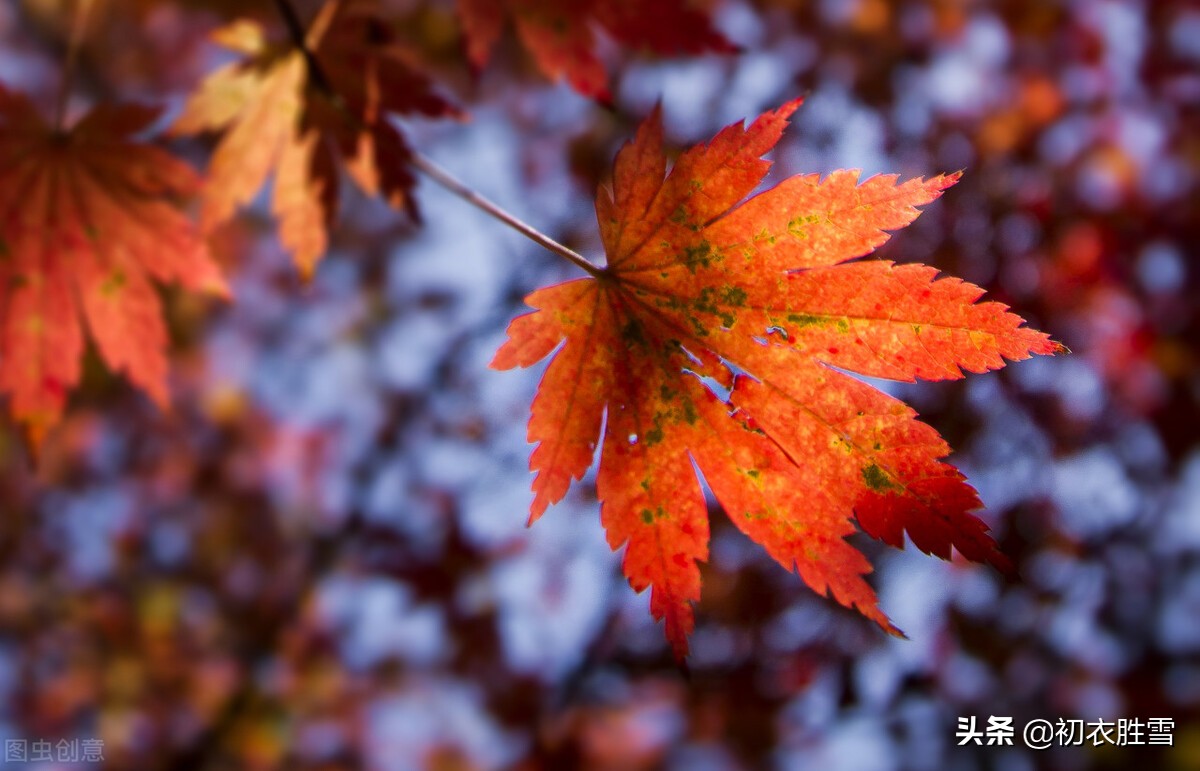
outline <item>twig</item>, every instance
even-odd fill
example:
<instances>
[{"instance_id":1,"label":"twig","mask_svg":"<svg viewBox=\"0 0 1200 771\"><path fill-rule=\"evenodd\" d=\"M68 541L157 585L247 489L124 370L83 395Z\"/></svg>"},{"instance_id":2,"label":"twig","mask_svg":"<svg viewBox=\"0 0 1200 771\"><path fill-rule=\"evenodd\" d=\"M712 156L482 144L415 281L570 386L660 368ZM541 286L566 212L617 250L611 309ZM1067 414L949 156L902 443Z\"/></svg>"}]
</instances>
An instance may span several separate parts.
<instances>
[{"instance_id":1,"label":"twig","mask_svg":"<svg viewBox=\"0 0 1200 771\"><path fill-rule=\"evenodd\" d=\"M335 92L323 68L308 43L305 27L290 0L276 0L276 5L284 21L294 45L302 54L309 72L317 88L329 95L334 96Z\"/></svg>"},{"instance_id":2,"label":"twig","mask_svg":"<svg viewBox=\"0 0 1200 771\"><path fill-rule=\"evenodd\" d=\"M436 183L547 249L566 259L594 277L599 278L605 276L605 271L578 253L517 218L460 181L428 158L413 150L410 155L409 164ZM345 113L345 106L309 45L304 26L290 0L276 0L276 4L291 36L294 46L302 52L315 86L332 99L334 103ZM348 115L361 129L365 127L357 115Z\"/></svg>"},{"instance_id":3,"label":"twig","mask_svg":"<svg viewBox=\"0 0 1200 771\"><path fill-rule=\"evenodd\" d=\"M598 278L605 274L603 270L578 253L520 220L455 178L447 171L425 156L414 150L411 154L410 164L441 186L485 212L511 227L545 248L563 257L593 276Z\"/></svg>"},{"instance_id":4,"label":"twig","mask_svg":"<svg viewBox=\"0 0 1200 771\"><path fill-rule=\"evenodd\" d=\"M73 16L60 85L55 108L54 127L59 131L63 131L68 103L78 59L78 55L86 28L88 18L93 4L93 0L80 0Z\"/></svg>"}]
</instances>

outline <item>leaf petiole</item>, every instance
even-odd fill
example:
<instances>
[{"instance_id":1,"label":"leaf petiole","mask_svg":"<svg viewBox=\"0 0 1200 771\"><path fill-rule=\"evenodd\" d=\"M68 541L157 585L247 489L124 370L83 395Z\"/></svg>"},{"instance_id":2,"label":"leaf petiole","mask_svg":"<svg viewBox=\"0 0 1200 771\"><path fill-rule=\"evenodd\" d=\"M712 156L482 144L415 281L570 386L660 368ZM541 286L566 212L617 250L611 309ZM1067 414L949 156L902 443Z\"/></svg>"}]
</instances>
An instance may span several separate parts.
<instances>
[{"instance_id":1,"label":"leaf petiole","mask_svg":"<svg viewBox=\"0 0 1200 771\"><path fill-rule=\"evenodd\" d=\"M520 220L460 181L447 171L419 152L413 151L410 163L415 168L446 189L534 241L545 248L563 257L594 277L599 278L603 276L604 270L597 266L575 251Z\"/></svg>"},{"instance_id":2,"label":"leaf petiole","mask_svg":"<svg viewBox=\"0 0 1200 771\"><path fill-rule=\"evenodd\" d=\"M545 248L566 259L594 277L600 278L605 275L604 269L594 264L578 253L509 213L462 182L428 158L413 149L409 161L410 165L436 183ZM276 5L287 27L294 46L302 52L315 86L330 97L335 105L352 121L361 125L361 118L347 112L344 104L338 96L325 72L308 43L308 36L291 0L276 0Z\"/></svg>"},{"instance_id":3,"label":"leaf petiole","mask_svg":"<svg viewBox=\"0 0 1200 771\"><path fill-rule=\"evenodd\" d=\"M77 64L79 52L87 25L87 21L93 4L93 0L81 0L75 11L72 21L63 69L63 73L55 106L54 123L55 129L60 132L64 129L67 107Z\"/></svg>"}]
</instances>

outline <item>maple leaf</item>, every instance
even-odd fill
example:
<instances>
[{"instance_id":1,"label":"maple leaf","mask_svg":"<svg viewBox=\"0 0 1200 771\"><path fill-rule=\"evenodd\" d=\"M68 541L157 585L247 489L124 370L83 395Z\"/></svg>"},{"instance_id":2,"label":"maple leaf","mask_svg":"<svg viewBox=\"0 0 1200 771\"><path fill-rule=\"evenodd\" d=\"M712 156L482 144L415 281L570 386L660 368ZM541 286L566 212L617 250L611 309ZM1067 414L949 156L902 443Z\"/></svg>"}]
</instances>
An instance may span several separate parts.
<instances>
[{"instance_id":1,"label":"maple leaf","mask_svg":"<svg viewBox=\"0 0 1200 771\"><path fill-rule=\"evenodd\" d=\"M430 80L420 72L410 54L395 43L393 35L370 0L326 3L305 36L320 73L312 72L303 52L290 45L272 45L259 24L243 19L214 32L215 42L246 57L211 74L192 97L171 130L178 135L213 130L226 130L212 158L201 216L202 224L208 230L229 219L239 207L250 202L273 168L275 173L271 209L280 221L280 239L304 277L309 277L327 246L329 229L336 215L338 192L338 157L343 158L349 174L367 195L381 195L391 206L417 214L410 192L416 182L409 164L412 152L400 131L390 122L389 115L459 116L458 110L436 93Z\"/></svg>"},{"instance_id":2,"label":"maple leaf","mask_svg":"<svg viewBox=\"0 0 1200 771\"><path fill-rule=\"evenodd\" d=\"M156 120L159 111L136 106L96 106L70 129L60 131L49 125L25 96L0 87L0 374L0 391L10 396L10 408L36 452L49 429L61 419L67 394L79 381L84 319L101 356L111 369L120 370L163 408L167 403L167 334L153 281L176 283L226 296L229 292L200 234L175 202L198 193L200 178L185 164L160 149L132 140Z\"/></svg>"},{"instance_id":3,"label":"maple leaf","mask_svg":"<svg viewBox=\"0 0 1200 771\"><path fill-rule=\"evenodd\" d=\"M595 52L596 42L594 28L599 27L625 46L648 49L661 54L695 54L707 51L732 52L737 48L713 28L704 14L688 6L687 0L664 0L648 3L637 0L458 0L458 11L466 38L468 57L475 67L482 68L487 62L503 28L506 13L512 17L519 36L543 73L553 80L564 76L572 87L583 94L606 102L610 100L605 71Z\"/></svg>"},{"instance_id":4,"label":"maple leaf","mask_svg":"<svg viewBox=\"0 0 1200 771\"><path fill-rule=\"evenodd\" d=\"M1063 349L996 302L977 302L983 290L922 265L898 265L880 260L846 262L871 252L958 179L958 174L902 182L890 174L860 181L855 171L792 177L746 200L770 166L761 156L775 145L799 99L752 122L725 127L710 143L686 150L667 174L658 109L616 157L612 189L601 188L595 205L608 265L597 275L538 290L525 300L535 311L515 318L491 366L512 369L552 356L532 405L528 436L534 448L531 524L588 470L604 423L597 484L603 526L613 549L626 545L623 569L635 591L651 587L651 606L679 659L685 657L700 585L698 562L707 558L708 522L698 471L735 525L819 594L827 593L896 633L863 576L871 570L866 558L845 540L856 522L866 533L900 548L906 533L920 550L949 559L952 547L970 560L1006 564L983 523L970 513L981 501L959 472L941 460L950 448L911 408L840 370L905 381L948 379Z\"/></svg>"}]
</instances>

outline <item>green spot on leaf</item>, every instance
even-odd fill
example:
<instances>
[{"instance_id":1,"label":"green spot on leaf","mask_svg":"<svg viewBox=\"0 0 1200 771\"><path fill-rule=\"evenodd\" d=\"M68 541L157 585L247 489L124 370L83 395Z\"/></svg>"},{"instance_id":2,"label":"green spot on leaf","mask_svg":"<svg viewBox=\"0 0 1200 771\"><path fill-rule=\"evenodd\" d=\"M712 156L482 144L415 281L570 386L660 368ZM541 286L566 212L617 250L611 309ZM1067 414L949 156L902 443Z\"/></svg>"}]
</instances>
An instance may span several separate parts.
<instances>
[{"instance_id":1,"label":"green spot on leaf","mask_svg":"<svg viewBox=\"0 0 1200 771\"><path fill-rule=\"evenodd\" d=\"M871 464L862 469L862 475L867 486L874 491L879 492L883 492L891 490L898 490L901 488L890 480L885 472L877 464Z\"/></svg>"},{"instance_id":2,"label":"green spot on leaf","mask_svg":"<svg viewBox=\"0 0 1200 771\"><path fill-rule=\"evenodd\" d=\"M792 235L799 238L808 238L807 228L812 225L821 221L823 217L819 215L811 214L797 217L789 221L788 226L788 232Z\"/></svg>"},{"instance_id":3,"label":"green spot on leaf","mask_svg":"<svg viewBox=\"0 0 1200 771\"><path fill-rule=\"evenodd\" d=\"M693 274L699 266L708 267L716 256L709 241L705 240L698 244L685 247L683 256L685 264Z\"/></svg>"},{"instance_id":4,"label":"green spot on leaf","mask_svg":"<svg viewBox=\"0 0 1200 771\"><path fill-rule=\"evenodd\" d=\"M118 270L113 272L110 276L103 281L100 286L100 291L103 296L111 298L118 294L123 289L127 282L126 276L123 272Z\"/></svg>"},{"instance_id":5,"label":"green spot on leaf","mask_svg":"<svg viewBox=\"0 0 1200 771\"><path fill-rule=\"evenodd\" d=\"M817 316L805 314L788 314L787 320L801 327L824 325L827 323L827 319Z\"/></svg>"},{"instance_id":6,"label":"green spot on leaf","mask_svg":"<svg viewBox=\"0 0 1200 771\"><path fill-rule=\"evenodd\" d=\"M740 307L744 305L748 296L745 291L739 287L723 287L721 291L724 302L729 305Z\"/></svg>"}]
</instances>

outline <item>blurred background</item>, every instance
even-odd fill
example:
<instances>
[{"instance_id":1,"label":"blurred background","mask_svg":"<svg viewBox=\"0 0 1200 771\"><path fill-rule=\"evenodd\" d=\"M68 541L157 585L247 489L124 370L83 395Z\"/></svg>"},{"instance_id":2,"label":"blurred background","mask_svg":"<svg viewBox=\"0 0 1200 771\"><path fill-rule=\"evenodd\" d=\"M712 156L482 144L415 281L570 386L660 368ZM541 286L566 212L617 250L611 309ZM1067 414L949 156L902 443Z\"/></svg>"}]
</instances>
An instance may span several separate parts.
<instances>
[{"instance_id":1,"label":"blurred background","mask_svg":"<svg viewBox=\"0 0 1200 771\"><path fill-rule=\"evenodd\" d=\"M591 202L619 146L660 99L671 144L681 148L800 94L808 98L774 156L771 184L791 174L849 167L916 177L965 168L964 179L878 252L885 259L923 262L975 283L1074 351L950 383L890 386L946 437L987 506L983 515L1019 571L1014 576L858 541L873 557L882 605L910 639L895 639L808 589L725 522L716 509L688 681L680 675L643 596L630 591L601 532L591 475L530 530L525 420L541 369L499 373L486 366L529 290L577 275L574 268L425 181L417 190L423 225L348 190L330 253L305 287L279 246L264 200L213 237L213 250L230 275L237 302L228 305L170 290L174 409L166 415L90 356L83 385L34 468L10 422L0 423L0 739L102 739L106 769L980 769L1200 768L1200 7L1188 0L717 0L703 5L741 53L667 60L600 41L614 93L611 109L543 79L509 31L483 73L469 71L452 3L385 2L399 33L471 119L406 124L414 145L504 207L596 260L601 254ZM284 35L270 3L129 0L99 4L82 51L72 111L112 98L164 104L169 119L204 75L227 59L205 36L240 13L258 16ZM76 0L20 0L0 5L0 82L46 101L55 93ZM1173 746L1023 748L1019 728L1032 719L1171 718ZM1015 746L956 746L959 717L1013 716ZM202 168L212 144L177 141L170 146ZM25 761L3 768L89 768L96 765Z\"/></svg>"}]
</instances>

